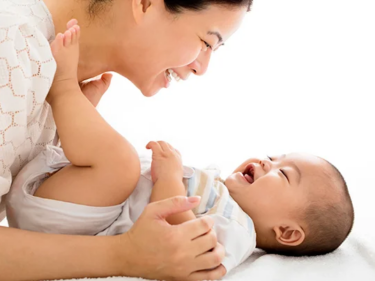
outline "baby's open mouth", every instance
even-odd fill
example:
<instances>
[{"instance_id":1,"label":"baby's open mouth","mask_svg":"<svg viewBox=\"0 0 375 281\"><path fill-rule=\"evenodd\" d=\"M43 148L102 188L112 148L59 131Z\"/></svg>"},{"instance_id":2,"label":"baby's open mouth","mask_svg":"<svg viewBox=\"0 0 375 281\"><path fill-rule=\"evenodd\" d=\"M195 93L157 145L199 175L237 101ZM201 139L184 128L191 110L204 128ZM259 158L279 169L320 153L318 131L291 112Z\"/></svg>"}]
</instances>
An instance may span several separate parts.
<instances>
[{"instance_id":1,"label":"baby's open mouth","mask_svg":"<svg viewBox=\"0 0 375 281\"><path fill-rule=\"evenodd\" d=\"M254 178L255 170L253 165L252 164L248 164L246 167L244 172L243 173L244 178L251 184L255 181Z\"/></svg>"}]
</instances>

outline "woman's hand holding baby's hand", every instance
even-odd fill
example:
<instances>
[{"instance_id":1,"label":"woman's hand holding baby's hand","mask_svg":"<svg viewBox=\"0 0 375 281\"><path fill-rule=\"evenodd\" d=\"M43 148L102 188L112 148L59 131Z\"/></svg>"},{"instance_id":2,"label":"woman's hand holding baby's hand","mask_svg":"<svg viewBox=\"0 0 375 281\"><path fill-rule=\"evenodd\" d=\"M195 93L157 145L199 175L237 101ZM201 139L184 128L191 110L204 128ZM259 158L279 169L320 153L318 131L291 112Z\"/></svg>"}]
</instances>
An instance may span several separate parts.
<instances>
[{"instance_id":1,"label":"woman's hand holding baby's hand","mask_svg":"<svg viewBox=\"0 0 375 281\"><path fill-rule=\"evenodd\" d=\"M154 183L161 178L172 177L176 177L182 180L183 174L183 170L181 156L178 150L174 149L171 145L163 141L156 142L152 141L147 144L146 148L152 150L152 158L151 171L152 179Z\"/></svg>"}]
</instances>

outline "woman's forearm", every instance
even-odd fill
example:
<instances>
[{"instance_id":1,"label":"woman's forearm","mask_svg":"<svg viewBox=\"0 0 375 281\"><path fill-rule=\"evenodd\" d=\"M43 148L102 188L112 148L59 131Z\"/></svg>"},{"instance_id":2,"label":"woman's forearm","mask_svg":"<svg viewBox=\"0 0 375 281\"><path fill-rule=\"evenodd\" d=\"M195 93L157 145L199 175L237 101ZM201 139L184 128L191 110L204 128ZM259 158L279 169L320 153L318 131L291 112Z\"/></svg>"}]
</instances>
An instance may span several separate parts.
<instances>
[{"instance_id":1,"label":"woman's forearm","mask_svg":"<svg viewBox=\"0 0 375 281\"><path fill-rule=\"evenodd\" d=\"M50 234L39 233L10 228L0 227L0 281L10 281L15 280L19 281L26 280L44 280L87 277L96 277L119 276L123 272L122 268L126 267L126 263L119 265L120 261L124 263L124 259L119 259L117 250L118 248L116 236L91 237L89 236L73 236Z\"/></svg>"},{"instance_id":2,"label":"woman's forearm","mask_svg":"<svg viewBox=\"0 0 375 281\"><path fill-rule=\"evenodd\" d=\"M186 192L185 187L181 179L177 178L170 177L172 178L160 179L154 183L153 187L150 201L153 202L162 200L176 196L186 196ZM182 223L196 218L192 210L188 210L190 211L180 213L170 216L166 219L170 224L174 225Z\"/></svg>"}]
</instances>

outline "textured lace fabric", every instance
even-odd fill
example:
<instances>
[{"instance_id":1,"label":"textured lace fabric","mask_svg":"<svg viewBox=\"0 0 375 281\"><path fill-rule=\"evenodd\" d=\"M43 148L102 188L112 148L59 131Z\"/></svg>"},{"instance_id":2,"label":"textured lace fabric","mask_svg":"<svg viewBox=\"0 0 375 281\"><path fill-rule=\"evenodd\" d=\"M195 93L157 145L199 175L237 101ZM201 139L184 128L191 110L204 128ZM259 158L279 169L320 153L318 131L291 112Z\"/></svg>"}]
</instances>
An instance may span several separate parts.
<instances>
[{"instance_id":1,"label":"textured lace fabric","mask_svg":"<svg viewBox=\"0 0 375 281\"><path fill-rule=\"evenodd\" d=\"M54 28L51 16L42 0L0 0L0 202L0 221L3 215L4 203L1 196L8 192L13 178L25 164L31 160L47 145L55 143L56 128L50 107L45 100L53 80L56 69L56 65L51 52L49 44L54 38Z\"/></svg>"}]
</instances>

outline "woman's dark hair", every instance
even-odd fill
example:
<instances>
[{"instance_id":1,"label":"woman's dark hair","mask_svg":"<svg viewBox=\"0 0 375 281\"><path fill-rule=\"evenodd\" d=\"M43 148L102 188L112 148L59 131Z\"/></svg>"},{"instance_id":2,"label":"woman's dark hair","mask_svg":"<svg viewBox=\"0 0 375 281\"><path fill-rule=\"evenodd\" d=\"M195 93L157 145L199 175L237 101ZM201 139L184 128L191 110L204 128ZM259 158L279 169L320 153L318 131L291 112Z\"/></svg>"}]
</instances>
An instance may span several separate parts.
<instances>
[{"instance_id":1,"label":"woman's dark hair","mask_svg":"<svg viewBox=\"0 0 375 281\"><path fill-rule=\"evenodd\" d=\"M239 7L243 6L248 8L249 12L253 1L254 0L164 0L166 8L169 12L174 13L180 13L185 10L197 11L201 11L211 5L220 5L230 7ZM112 0L90 0L89 9L89 14L94 15L96 14L105 8L107 4L111 4Z\"/></svg>"},{"instance_id":2,"label":"woman's dark hair","mask_svg":"<svg viewBox=\"0 0 375 281\"><path fill-rule=\"evenodd\" d=\"M209 6L210 5L219 5L231 7L237 7L246 6L249 12L253 1L254 0L205 0L164 0L166 8L171 12L174 13L179 13L183 11L184 10L199 11L203 10Z\"/></svg>"}]
</instances>

